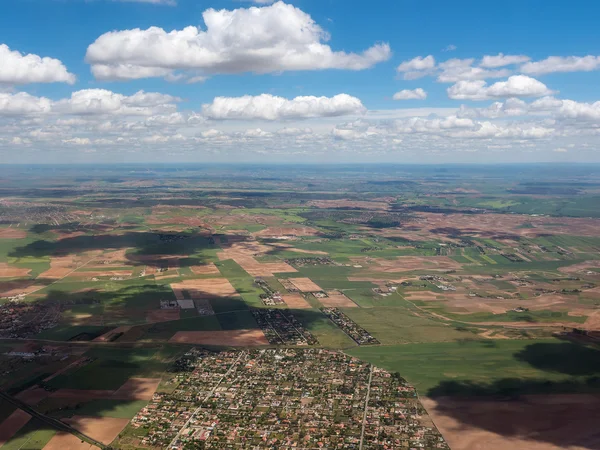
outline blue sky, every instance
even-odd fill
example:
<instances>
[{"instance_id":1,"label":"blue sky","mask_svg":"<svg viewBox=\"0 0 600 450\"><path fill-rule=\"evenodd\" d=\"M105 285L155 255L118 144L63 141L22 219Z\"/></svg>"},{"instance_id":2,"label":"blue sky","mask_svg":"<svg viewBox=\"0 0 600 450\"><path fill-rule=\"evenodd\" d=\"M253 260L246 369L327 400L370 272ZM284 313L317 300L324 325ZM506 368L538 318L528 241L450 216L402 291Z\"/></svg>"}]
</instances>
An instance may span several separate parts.
<instances>
[{"instance_id":1,"label":"blue sky","mask_svg":"<svg viewBox=\"0 0 600 450\"><path fill-rule=\"evenodd\" d=\"M600 89L600 33L597 26L600 3L587 1L507 0L501 2L398 0L290 0L286 2L246 1L163 0L129 1L107 0L1 0L0 5L0 43L10 64L0 69L0 153L4 162L122 161L141 160L221 161L260 160L268 153L273 160L454 162L537 161L599 161L597 128L600 124ZM149 45L153 39L166 40L173 29L178 36L163 55ZM521 58L515 63L484 64L484 56L500 56ZM216 24L208 30L202 13L213 8ZM55 60L30 65L29 54ZM199 27L195 35L183 38L183 30L190 26ZM319 55L323 48L333 53L327 60ZM124 50L133 38L139 41L134 49ZM361 53L374 47L374 55ZM308 37L301 27L311 27ZM158 35L147 31L156 26Z\"/></svg>"}]
</instances>

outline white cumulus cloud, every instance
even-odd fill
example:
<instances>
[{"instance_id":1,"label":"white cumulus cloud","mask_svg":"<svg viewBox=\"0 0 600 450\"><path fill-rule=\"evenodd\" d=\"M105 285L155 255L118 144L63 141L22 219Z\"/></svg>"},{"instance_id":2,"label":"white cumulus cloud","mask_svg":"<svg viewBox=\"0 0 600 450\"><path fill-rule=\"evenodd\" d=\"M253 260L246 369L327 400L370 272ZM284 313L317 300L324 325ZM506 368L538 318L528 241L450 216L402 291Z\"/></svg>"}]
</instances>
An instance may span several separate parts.
<instances>
[{"instance_id":1,"label":"white cumulus cloud","mask_svg":"<svg viewBox=\"0 0 600 450\"><path fill-rule=\"evenodd\" d=\"M186 70L195 71L195 76L228 73L271 73L285 71L332 69L363 70L390 58L391 52L389 45L384 43L376 44L361 53L350 53L332 50L326 43L330 37L308 14L293 6L280 1L269 6L244 8L232 10L207 9L203 14L206 31L192 25L180 30L167 31L158 27L108 32L102 35L87 48L86 59L92 66L92 71L98 80L128 79L164 76L176 70Z\"/></svg>"},{"instance_id":2,"label":"white cumulus cloud","mask_svg":"<svg viewBox=\"0 0 600 450\"><path fill-rule=\"evenodd\" d=\"M58 82L64 82L70 84L75 83L76 79L75 75L71 74L60 60L48 57L43 57L33 54L23 54L15 50L11 50L6 44L0 44L0 83L11 84L45 83Z\"/></svg>"},{"instance_id":3,"label":"white cumulus cloud","mask_svg":"<svg viewBox=\"0 0 600 450\"><path fill-rule=\"evenodd\" d=\"M270 120L303 119L317 117L330 117L364 113L366 109L358 98L345 94L339 94L333 97L300 96L290 100L268 94L263 94L258 96L226 97L216 97L211 104L203 104L202 111L205 117L216 120L235 119L242 119L251 120L255 119Z\"/></svg>"},{"instance_id":4,"label":"white cumulus cloud","mask_svg":"<svg viewBox=\"0 0 600 450\"><path fill-rule=\"evenodd\" d=\"M538 80L524 75L517 75L509 77L506 81L497 82L489 86L484 80L464 81L460 81L447 89L448 96L452 99L463 100L484 100L497 98L520 97L539 97L549 95L553 93L547 86Z\"/></svg>"},{"instance_id":5,"label":"white cumulus cloud","mask_svg":"<svg viewBox=\"0 0 600 450\"><path fill-rule=\"evenodd\" d=\"M43 97L36 97L24 92L19 92L14 94L10 93L0 93L0 115L18 115L38 113L45 113L50 111L52 104L51 100Z\"/></svg>"},{"instance_id":6,"label":"white cumulus cloud","mask_svg":"<svg viewBox=\"0 0 600 450\"><path fill-rule=\"evenodd\" d=\"M550 73L561 72L592 71L600 69L600 56L595 56L589 55L584 57L572 56L562 57L556 56L552 56L540 61L529 62L521 66L521 71L526 74L541 75Z\"/></svg>"},{"instance_id":7,"label":"white cumulus cloud","mask_svg":"<svg viewBox=\"0 0 600 450\"><path fill-rule=\"evenodd\" d=\"M411 99L419 100L423 100L427 98L427 92L421 88L417 88L413 90L404 89L394 94L393 99L396 100L413 100Z\"/></svg>"},{"instance_id":8,"label":"white cumulus cloud","mask_svg":"<svg viewBox=\"0 0 600 450\"><path fill-rule=\"evenodd\" d=\"M480 66L486 68L495 68L524 63L530 60L531 58L525 55L506 55L502 53L497 54L499 55L485 55L482 59Z\"/></svg>"}]
</instances>

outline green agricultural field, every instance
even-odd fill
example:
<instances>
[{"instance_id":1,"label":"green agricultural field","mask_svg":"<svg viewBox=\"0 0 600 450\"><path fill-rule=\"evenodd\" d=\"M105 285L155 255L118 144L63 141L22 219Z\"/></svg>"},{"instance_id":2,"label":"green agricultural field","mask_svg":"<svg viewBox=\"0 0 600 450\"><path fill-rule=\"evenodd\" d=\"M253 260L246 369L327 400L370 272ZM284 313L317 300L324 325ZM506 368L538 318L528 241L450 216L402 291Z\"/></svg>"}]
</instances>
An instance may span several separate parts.
<instances>
[{"instance_id":1,"label":"green agricultural field","mask_svg":"<svg viewBox=\"0 0 600 450\"><path fill-rule=\"evenodd\" d=\"M93 359L91 363L80 367L75 370L59 375L47 383L54 389L62 388L85 389L116 390L132 377L160 378L168 366L170 357L182 351L169 350L167 354L162 354L155 348L104 348L96 347L88 351L85 355Z\"/></svg>"},{"instance_id":2,"label":"green agricultural field","mask_svg":"<svg viewBox=\"0 0 600 450\"><path fill-rule=\"evenodd\" d=\"M2 446L2 450L42 450L44 447L56 433L56 430L52 428L37 419L32 419L19 430L17 432L11 439Z\"/></svg>"},{"instance_id":3,"label":"green agricultural field","mask_svg":"<svg viewBox=\"0 0 600 450\"><path fill-rule=\"evenodd\" d=\"M445 342L476 338L473 334L459 331L447 324L418 316L405 307L380 307L367 309L359 308L344 308L344 313L359 325L368 331L384 345L416 343L427 342Z\"/></svg>"},{"instance_id":4,"label":"green agricultural field","mask_svg":"<svg viewBox=\"0 0 600 450\"><path fill-rule=\"evenodd\" d=\"M346 350L350 354L391 371L397 371L418 389L421 395L443 394L438 390L447 382L464 383L471 383L475 392L477 387L502 386L503 379L507 385L512 386L507 380L522 380L522 392L527 392L530 386L541 390L542 382L547 382L546 389L552 392L555 387L552 383L573 382L562 385L563 391L576 390L589 390L600 391L600 386L589 380L590 376L600 374L600 349L554 339L542 340L502 340L464 341L440 343L428 343L362 348Z\"/></svg>"},{"instance_id":5,"label":"green agricultural field","mask_svg":"<svg viewBox=\"0 0 600 450\"><path fill-rule=\"evenodd\" d=\"M100 417L109 417L127 419L133 418L137 413L141 409L147 405L148 401L127 401L107 399L101 399L99 400L93 400L79 405L75 408L64 408L59 411L49 412L49 415L54 417L58 416L62 418L65 417L71 417L74 415L78 415Z\"/></svg>"}]
</instances>

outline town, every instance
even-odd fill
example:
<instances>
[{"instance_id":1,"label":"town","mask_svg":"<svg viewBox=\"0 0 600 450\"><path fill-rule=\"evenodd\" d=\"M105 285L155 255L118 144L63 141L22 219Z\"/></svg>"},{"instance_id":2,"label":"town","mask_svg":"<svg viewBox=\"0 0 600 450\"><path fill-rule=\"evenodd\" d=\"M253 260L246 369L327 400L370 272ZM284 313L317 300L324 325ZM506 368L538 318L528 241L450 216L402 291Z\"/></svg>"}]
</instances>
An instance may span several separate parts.
<instances>
[{"instance_id":1,"label":"town","mask_svg":"<svg viewBox=\"0 0 600 450\"><path fill-rule=\"evenodd\" d=\"M131 431L139 437L139 445L145 447L180 449L203 448L275 448L279 449L306 448L449 448L439 432L435 428L418 400L415 389L397 374L393 374L341 353L319 349L269 349L249 351L231 351L212 354L193 348L175 365L178 369L170 383L177 385L171 393L157 393L149 404L139 412L130 425Z\"/></svg>"}]
</instances>

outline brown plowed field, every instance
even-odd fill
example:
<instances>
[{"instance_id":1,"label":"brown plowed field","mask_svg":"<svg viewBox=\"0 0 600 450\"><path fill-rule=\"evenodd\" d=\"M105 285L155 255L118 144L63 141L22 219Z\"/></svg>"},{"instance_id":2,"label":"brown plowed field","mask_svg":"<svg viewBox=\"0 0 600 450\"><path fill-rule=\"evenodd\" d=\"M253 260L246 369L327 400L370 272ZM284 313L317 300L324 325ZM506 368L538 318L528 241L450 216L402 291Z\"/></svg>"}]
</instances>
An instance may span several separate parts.
<instances>
[{"instance_id":1,"label":"brown plowed field","mask_svg":"<svg viewBox=\"0 0 600 450\"><path fill-rule=\"evenodd\" d=\"M74 428L83 433L106 445L110 444L125 427L128 423L130 419L122 419L107 417L96 417L74 416L71 418L62 420Z\"/></svg>"},{"instance_id":2,"label":"brown plowed field","mask_svg":"<svg viewBox=\"0 0 600 450\"><path fill-rule=\"evenodd\" d=\"M39 387L34 387L18 393L15 397L20 400L27 404L32 406L37 404L49 396L50 393L44 389ZM60 371L55 374L43 380L47 381L62 372Z\"/></svg>"},{"instance_id":3,"label":"brown plowed field","mask_svg":"<svg viewBox=\"0 0 600 450\"><path fill-rule=\"evenodd\" d=\"M20 409L17 409L0 424L0 447L1 447L16 434L18 430L22 428L31 418L29 414Z\"/></svg>"},{"instance_id":4,"label":"brown plowed field","mask_svg":"<svg viewBox=\"0 0 600 450\"><path fill-rule=\"evenodd\" d=\"M16 280L2 283L2 288L0 288L0 297L9 297L18 295L23 294L27 294L41 289L45 286L37 284L32 284L32 281L28 280Z\"/></svg>"},{"instance_id":5,"label":"brown plowed field","mask_svg":"<svg viewBox=\"0 0 600 450\"><path fill-rule=\"evenodd\" d=\"M115 392L110 390L93 390L73 389L63 388L56 391L50 394L50 398L74 399L72 400L87 401L110 398L109 397Z\"/></svg>"},{"instance_id":6,"label":"brown plowed field","mask_svg":"<svg viewBox=\"0 0 600 450\"><path fill-rule=\"evenodd\" d=\"M218 268L212 263L211 264L191 266L190 268L194 274L203 275L220 275L220 272Z\"/></svg>"},{"instance_id":7,"label":"brown plowed field","mask_svg":"<svg viewBox=\"0 0 600 450\"><path fill-rule=\"evenodd\" d=\"M236 290L226 278L207 278L205 279L201 279L185 280L181 282L171 284L171 288L174 290L187 290L192 299L213 298L239 296Z\"/></svg>"},{"instance_id":8,"label":"brown plowed field","mask_svg":"<svg viewBox=\"0 0 600 450\"><path fill-rule=\"evenodd\" d=\"M20 229L14 228L3 228L1 229L0 230L0 239L22 239L26 237L27 235L26 231Z\"/></svg>"},{"instance_id":9,"label":"brown plowed field","mask_svg":"<svg viewBox=\"0 0 600 450\"><path fill-rule=\"evenodd\" d=\"M576 395L557 395L545 395L525 396L518 399L505 401L482 398L451 398L447 397L434 399L421 398L423 404L437 427L453 450L557 450L561 449L578 450L600 449L600 428L597 421L600 416L600 396L580 394Z\"/></svg>"},{"instance_id":10,"label":"brown plowed field","mask_svg":"<svg viewBox=\"0 0 600 450\"><path fill-rule=\"evenodd\" d=\"M24 277L28 275L32 269L15 267L3 262L0 262L0 278Z\"/></svg>"},{"instance_id":11,"label":"brown plowed field","mask_svg":"<svg viewBox=\"0 0 600 450\"><path fill-rule=\"evenodd\" d=\"M88 450L97 449L98 447L92 445L82 441L75 436L69 433L61 432L57 432L52 438L43 448L43 450Z\"/></svg>"},{"instance_id":12,"label":"brown plowed field","mask_svg":"<svg viewBox=\"0 0 600 450\"><path fill-rule=\"evenodd\" d=\"M405 272L417 270L444 271L461 269L461 264L445 256L429 257L407 256L399 257L392 260L384 259L374 259L375 264L369 266L369 270L386 273ZM365 264L363 260L357 258L357 262Z\"/></svg>"},{"instance_id":13,"label":"brown plowed field","mask_svg":"<svg viewBox=\"0 0 600 450\"><path fill-rule=\"evenodd\" d=\"M72 255L67 255L69 256L51 257L50 263L51 268L44 272L39 275L38 278L42 279L46 278L51 279L59 279L64 277L75 269L77 265L75 261L75 257Z\"/></svg>"},{"instance_id":14,"label":"brown plowed field","mask_svg":"<svg viewBox=\"0 0 600 450\"><path fill-rule=\"evenodd\" d=\"M304 278L289 278L289 280L299 291L304 292L318 292L324 290L316 284L309 278L302 277Z\"/></svg>"},{"instance_id":15,"label":"brown plowed field","mask_svg":"<svg viewBox=\"0 0 600 450\"><path fill-rule=\"evenodd\" d=\"M304 298L301 294L297 294L291 293L293 294L287 294L282 296L284 301L290 309L308 309L312 308L311 306Z\"/></svg>"},{"instance_id":16,"label":"brown plowed field","mask_svg":"<svg viewBox=\"0 0 600 450\"><path fill-rule=\"evenodd\" d=\"M146 316L146 322L151 323L171 321L180 319L180 311L177 307L176 309L160 309L147 311Z\"/></svg>"},{"instance_id":17,"label":"brown plowed field","mask_svg":"<svg viewBox=\"0 0 600 450\"><path fill-rule=\"evenodd\" d=\"M123 333L123 334L130 330L133 327L129 326L122 326L114 329L108 332L93 339L94 342L108 342L112 336L113 336L119 333Z\"/></svg>"},{"instance_id":18,"label":"brown plowed field","mask_svg":"<svg viewBox=\"0 0 600 450\"><path fill-rule=\"evenodd\" d=\"M258 329L248 329L244 330L201 331L179 331L168 341L172 343L180 343L202 345L229 346L257 346L268 345L269 343L262 331Z\"/></svg>"},{"instance_id":19,"label":"brown plowed field","mask_svg":"<svg viewBox=\"0 0 600 450\"><path fill-rule=\"evenodd\" d=\"M338 292L328 292L328 297L324 298L318 298L318 300L322 305L326 307L349 308L354 308L359 306L351 300L342 293Z\"/></svg>"},{"instance_id":20,"label":"brown plowed field","mask_svg":"<svg viewBox=\"0 0 600 450\"><path fill-rule=\"evenodd\" d=\"M114 393L111 398L129 400L151 400L160 382L160 378L130 378L116 391Z\"/></svg>"}]
</instances>

